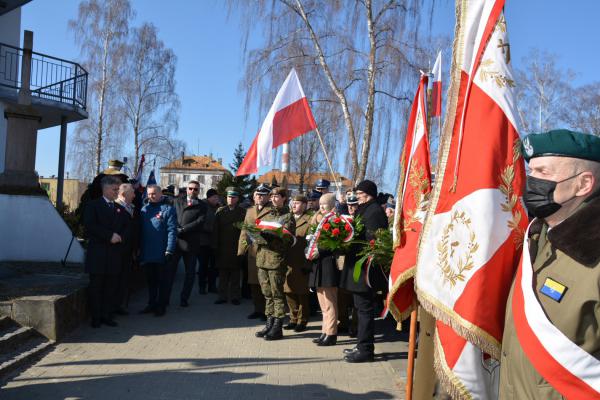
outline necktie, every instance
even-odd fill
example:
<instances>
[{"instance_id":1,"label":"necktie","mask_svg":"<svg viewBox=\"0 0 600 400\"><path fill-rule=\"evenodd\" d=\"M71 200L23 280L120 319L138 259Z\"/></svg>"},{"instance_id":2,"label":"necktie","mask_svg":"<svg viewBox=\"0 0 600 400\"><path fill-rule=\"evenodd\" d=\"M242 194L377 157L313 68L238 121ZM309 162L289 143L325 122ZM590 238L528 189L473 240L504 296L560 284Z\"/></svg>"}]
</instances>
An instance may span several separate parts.
<instances>
[{"instance_id":1,"label":"necktie","mask_svg":"<svg viewBox=\"0 0 600 400\"><path fill-rule=\"evenodd\" d=\"M192 204L192 200L188 200L188 206L191 206Z\"/></svg>"}]
</instances>

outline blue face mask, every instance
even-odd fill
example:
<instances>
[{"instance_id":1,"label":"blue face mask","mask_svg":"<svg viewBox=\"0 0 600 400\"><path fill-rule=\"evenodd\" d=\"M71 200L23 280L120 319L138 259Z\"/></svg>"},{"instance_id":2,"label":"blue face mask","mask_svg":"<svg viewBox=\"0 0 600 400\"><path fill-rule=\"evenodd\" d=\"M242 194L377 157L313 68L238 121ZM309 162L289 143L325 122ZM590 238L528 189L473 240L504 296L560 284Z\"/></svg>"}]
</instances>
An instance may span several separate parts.
<instances>
[{"instance_id":1,"label":"blue face mask","mask_svg":"<svg viewBox=\"0 0 600 400\"><path fill-rule=\"evenodd\" d=\"M558 182L544 179L527 176L526 181L526 188L523 199L528 212L538 218L545 218L557 212L562 206L562 204L556 203L553 195L557 185L573 178L581 174L581 172L570 177Z\"/></svg>"}]
</instances>

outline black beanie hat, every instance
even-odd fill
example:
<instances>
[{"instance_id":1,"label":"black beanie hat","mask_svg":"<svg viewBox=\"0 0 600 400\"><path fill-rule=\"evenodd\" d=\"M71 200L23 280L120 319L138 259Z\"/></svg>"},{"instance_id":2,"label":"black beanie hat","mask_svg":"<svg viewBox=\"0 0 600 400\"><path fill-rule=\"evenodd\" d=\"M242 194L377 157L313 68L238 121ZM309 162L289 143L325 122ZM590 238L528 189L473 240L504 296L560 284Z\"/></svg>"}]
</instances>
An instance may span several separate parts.
<instances>
[{"instance_id":1,"label":"black beanie hat","mask_svg":"<svg viewBox=\"0 0 600 400\"><path fill-rule=\"evenodd\" d=\"M378 191L377 189L377 185L373 182L369 180L364 180L356 186L356 190L361 191L375 198L377 198Z\"/></svg>"},{"instance_id":2,"label":"black beanie hat","mask_svg":"<svg viewBox=\"0 0 600 400\"><path fill-rule=\"evenodd\" d=\"M212 188L210 189L206 192L206 198L209 198L215 195L219 195L218 194L217 190L216 190Z\"/></svg>"}]
</instances>

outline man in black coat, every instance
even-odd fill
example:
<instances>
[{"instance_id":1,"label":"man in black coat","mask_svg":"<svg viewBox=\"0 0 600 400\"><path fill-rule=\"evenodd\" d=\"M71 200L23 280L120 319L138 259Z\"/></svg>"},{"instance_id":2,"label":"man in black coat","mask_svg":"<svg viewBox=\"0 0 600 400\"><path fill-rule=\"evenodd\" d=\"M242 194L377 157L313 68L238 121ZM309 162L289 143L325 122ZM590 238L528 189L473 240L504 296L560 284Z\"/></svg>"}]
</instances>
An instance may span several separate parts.
<instances>
[{"instance_id":1,"label":"man in black coat","mask_svg":"<svg viewBox=\"0 0 600 400\"><path fill-rule=\"evenodd\" d=\"M189 304L189 299L194 282L196 271L196 265L200 260L201 266L207 256L207 250L208 246L203 244L206 240L205 224L207 209L207 205L198 198L200 186L197 181L192 180L187 183L186 190L186 196L180 196L174 200L174 205L176 210L178 225L178 232L177 247L172 261L173 263L171 282L171 287L180 258L183 258L185 270L185 278L183 287L180 296L180 305L186 308Z\"/></svg>"},{"instance_id":2,"label":"man in black coat","mask_svg":"<svg viewBox=\"0 0 600 400\"><path fill-rule=\"evenodd\" d=\"M370 270L369 279L371 286L367 286L364 267L357 282L353 278L353 271L359 249L354 248L346 255L340 281L340 287L352 292L355 306L358 314L357 343L356 348L344 350L344 359L348 362L363 362L372 361L374 357L374 299L376 290L384 289L388 281L380 269L375 266ZM366 180L359 183L356 188L356 193L359 203L357 214L365 227L357 239L367 241L374 239L376 230L383 228L387 229L388 225L387 218L383 210L376 200L377 194L377 187L374 182Z\"/></svg>"},{"instance_id":3,"label":"man in black coat","mask_svg":"<svg viewBox=\"0 0 600 400\"><path fill-rule=\"evenodd\" d=\"M90 275L89 289L89 300L92 317L92 327L97 328L103 323L109 326L117 326L111 315L114 307L119 275L121 271L125 244L130 240L131 232L131 223L129 214L123 207L115 202L118 196L121 180L112 176L105 176L101 181L102 196L94 200L89 201L85 208L83 219L85 229L89 241L85 259L85 269Z\"/></svg>"}]
</instances>

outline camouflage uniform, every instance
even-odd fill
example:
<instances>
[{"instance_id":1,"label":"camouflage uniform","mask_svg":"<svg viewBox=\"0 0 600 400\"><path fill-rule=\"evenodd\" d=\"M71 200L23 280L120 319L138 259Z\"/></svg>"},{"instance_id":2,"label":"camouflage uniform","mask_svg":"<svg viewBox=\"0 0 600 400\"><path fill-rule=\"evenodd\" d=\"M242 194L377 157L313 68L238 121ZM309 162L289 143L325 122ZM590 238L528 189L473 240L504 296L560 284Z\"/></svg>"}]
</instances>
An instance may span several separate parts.
<instances>
[{"instance_id":1,"label":"camouflage uniform","mask_svg":"<svg viewBox=\"0 0 600 400\"><path fill-rule=\"evenodd\" d=\"M259 245L258 248L256 261L258 269L258 277L262 292L265 298L265 313L267 317L285 318L285 303L284 284L287 271L287 266L285 260L290 244L273 235L265 234L269 243L265 245ZM263 217L263 221L279 222L294 235L295 231L295 219L287 206L279 208L272 207L269 213Z\"/></svg>"}]
</instances>

